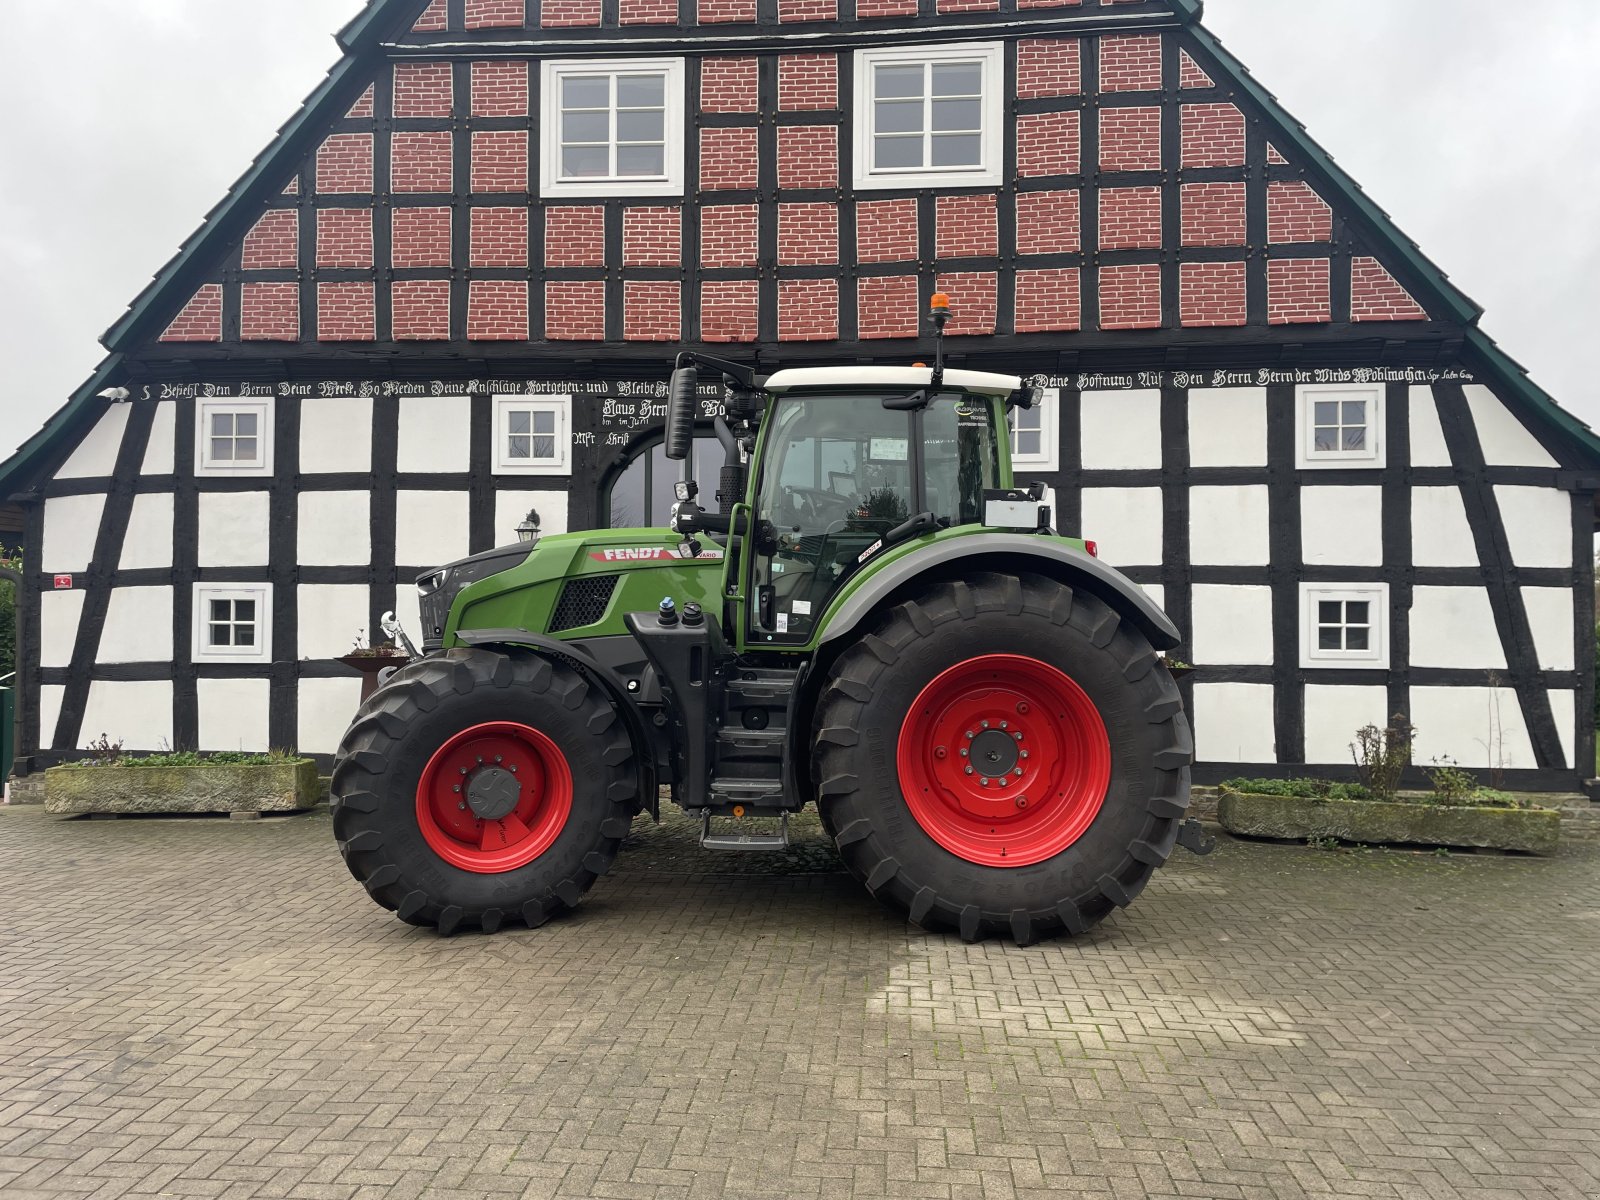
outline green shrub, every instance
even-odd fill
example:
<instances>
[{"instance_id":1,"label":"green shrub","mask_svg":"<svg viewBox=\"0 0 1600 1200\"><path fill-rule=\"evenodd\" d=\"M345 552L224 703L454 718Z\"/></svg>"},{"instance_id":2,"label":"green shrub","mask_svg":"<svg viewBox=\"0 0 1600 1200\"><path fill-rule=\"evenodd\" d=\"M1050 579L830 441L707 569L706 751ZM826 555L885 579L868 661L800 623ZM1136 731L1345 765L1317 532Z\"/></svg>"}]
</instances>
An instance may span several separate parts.
<instances>
[{"instance_id":1,"label":"green shrub","mask_svg":"<svg viewBox=\"0 0 1600 1200\"><path fill-rule=\"evenodd\" d=\"M1369 724L1356 732L1357 741L1351 748L1361 781L1375 799L1389 801L1395 799L1403 771L1410 765L1412 744L1417 732L1403 713L1391 716L1390 724L1384 730Z\"/></svg>"},{"instance_id":2,"label":"green shrub","mask_svg":"<svg viewBox=\"0 0 1600 1200\"><path fill-rule=\"evenodd\" d=\"M97 751L96 758L63 764L70 767L110 766L129 767L180 767L210 765L251 766L275 765L299 761L300 755L282 751L259 753L228 751L202 753L190 751L173 752L133 757L121 757L119 744L102 746L91 743L89 749Z\"/></svg>"},{"instance_id":3,"label":"green shrub","mask_svg":"<svg viewBox=\"0 0 1600 1200\"><path fill-rule=\"evenodd\" d=\"M1319 800L1364 800L1372 798L1367 789L1359 784L1307 778L1283 780L1259 778L1236 778L1224 782L1222 787L1242 793Z\"/></svg>"},{"instance_id":4,"label":"green shrub","mask_svg":"<svg viewBox=\"0 0 1600 1200\"><path fill-rule=\"evenodd\" d=\"M1474 797L1479 790L1475 777L1451 760L1434 759L1435 767L1427 773L1434 791L1433 800L1438 804L1451 806L1470 805L1474 803Z\"/></svg>"}]
</instances>

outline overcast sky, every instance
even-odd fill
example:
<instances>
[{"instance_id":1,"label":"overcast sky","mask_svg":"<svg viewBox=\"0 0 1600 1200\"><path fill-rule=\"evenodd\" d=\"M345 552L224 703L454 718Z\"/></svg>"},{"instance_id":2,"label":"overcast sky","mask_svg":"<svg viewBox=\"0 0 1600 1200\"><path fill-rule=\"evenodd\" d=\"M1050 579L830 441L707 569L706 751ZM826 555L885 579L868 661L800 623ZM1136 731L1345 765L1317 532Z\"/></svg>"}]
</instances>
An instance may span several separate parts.
<instances>
[{"instance_id":1,"label":"overcast sky","mask_svg":"<svg viewBox=\"0 0 1600 1200\"><path fill-rule=\"evenodd\" d=\"M1584 360L1600 322L1600 97L1600 5L1593 0L1391 0L1208 0L1207 24L1416 241L1487 311L1482 325L1570 410L1600 427L1600 398ZM66 27L61 4L8 4L0 65L0 110L12 114L0 127L0 342L7 368L0 389L0 459L31 435L102 356L96 340L191 232L338 57L331 35L362 6L359 0L76 0Z\"/></svg>"}]
</instances>

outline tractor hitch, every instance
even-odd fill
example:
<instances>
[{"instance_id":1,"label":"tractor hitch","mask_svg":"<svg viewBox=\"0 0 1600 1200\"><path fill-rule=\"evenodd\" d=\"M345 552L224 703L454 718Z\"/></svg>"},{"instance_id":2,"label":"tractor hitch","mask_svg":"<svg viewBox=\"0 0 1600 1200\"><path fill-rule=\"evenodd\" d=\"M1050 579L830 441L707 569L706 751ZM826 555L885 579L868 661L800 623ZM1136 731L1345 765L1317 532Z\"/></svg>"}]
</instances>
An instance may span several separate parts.
<instances>
[{"instance_id":1,"label":"tractor hitch","mask_svg":"<svg viewBox=\"0 0 1600 1200\"><path fill-rule=\"evenodd\" d=\"M1198 820L1189 817L1179 828L1176 841L1178 845L1199 856L1210 855L1217 847L1219 839L1207 833Z\"/></svg>"}]
</instances>

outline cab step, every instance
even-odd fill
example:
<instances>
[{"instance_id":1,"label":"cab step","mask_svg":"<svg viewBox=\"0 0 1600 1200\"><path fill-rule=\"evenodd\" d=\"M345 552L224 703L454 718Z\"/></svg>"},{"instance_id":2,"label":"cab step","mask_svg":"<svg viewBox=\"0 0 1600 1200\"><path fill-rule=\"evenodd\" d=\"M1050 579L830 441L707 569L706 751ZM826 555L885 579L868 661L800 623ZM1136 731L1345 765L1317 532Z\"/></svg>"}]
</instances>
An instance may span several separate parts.
<instances>
[{"instance_id":1,"label":"cab step","mask_svg":"<svg viewBox=\"0 0 1600 1200\"><path fill-rule=\"evenodd\" d=\"M711 829L712 817L710 810L703 810L700 844L703 849L726 851L767 851L787 848L790 844L788 830L788 811L779 813L780 828L777 834L749 834L713 833Z\"/></svg>"}]
</instances>

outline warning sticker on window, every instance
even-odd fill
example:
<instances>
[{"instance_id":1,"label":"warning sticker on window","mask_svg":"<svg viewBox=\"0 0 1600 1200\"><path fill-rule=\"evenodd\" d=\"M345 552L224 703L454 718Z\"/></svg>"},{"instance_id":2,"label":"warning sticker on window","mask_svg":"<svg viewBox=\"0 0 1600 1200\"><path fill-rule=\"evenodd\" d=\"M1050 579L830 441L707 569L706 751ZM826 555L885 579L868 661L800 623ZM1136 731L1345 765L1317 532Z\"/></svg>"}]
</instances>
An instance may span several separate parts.
<instances>
[{"instance_id":1,"label":"warning sticker on window","mask_svg":"<svg viewBox=\"0 0 1600 1200\"><path fill-rule=\"evenodd\" d=\"M785 613L778 613L776 616L775 628L777 633L784 634L788 633L789 618L789 614Z\"/></svg>"},{"instance_id":2,"label":"warning sticker on window","mask_svg":"<svg viewBox=\"0 0 1600 1200\"><path fill-rule=\"evenodd\" d=\"M792 605L794 615L799 616L810 616L812 609L811 602L807 600L795 600Z\"/></svg>"},{"instance_id":3,"label":"warning sticker on window","mask_svg":"<svg viewBox=\"0 0 1600 1200\"><path fill-rule=\"evenodd\" d=\"M908 438L874 437L870 439L868 457L869 461L888 462L903 462L908 460Z\"/></svg>"}]
</instances>

